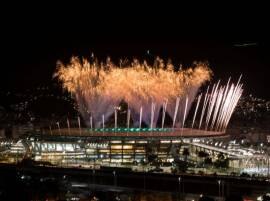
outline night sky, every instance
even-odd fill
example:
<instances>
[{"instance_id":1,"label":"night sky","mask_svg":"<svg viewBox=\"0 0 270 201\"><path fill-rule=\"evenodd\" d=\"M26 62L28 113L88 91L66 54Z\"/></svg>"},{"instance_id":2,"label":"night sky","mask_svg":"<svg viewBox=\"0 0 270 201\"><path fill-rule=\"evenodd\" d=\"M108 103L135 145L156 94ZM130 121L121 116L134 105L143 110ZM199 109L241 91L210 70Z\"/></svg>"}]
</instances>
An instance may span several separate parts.
<instances>
[{"instance_id":1,"label":"night sky","mask_svg":"<svg viewBox=\"0 0 270 201\"><path fill-rule=\"evenodd\" d=\"M185 13L183 8L172 10L164 8L158 10L141 7L137 8L121 8L117 10L106 8L98 9L91 6L84 10L58 10L38 9L27 11L17 8L20 12L12 9L16 16L2 18L1 55L1 61L0 90L7 90L16 91L43 85L49 85L52 81L52 76L58 59L67 62L72 55L89 57L92 51L100 59L110 56L116 60L127 57L142 59L161 55L164 59L171 58L175 64L189 65L194 61L208 61L214 72L214 80L220 79L227 80L231 75L235 81L242 72L245 94L251 93L259 97L270 99L269 80L270 66L269 58L270 54L269 47L268 20L267 13L252 7L236 9L232 12L225 11L221 13L219 9L198 12L192 9ZM146 53L150 49L150 56Z\"/></svg>"}]
</instances>

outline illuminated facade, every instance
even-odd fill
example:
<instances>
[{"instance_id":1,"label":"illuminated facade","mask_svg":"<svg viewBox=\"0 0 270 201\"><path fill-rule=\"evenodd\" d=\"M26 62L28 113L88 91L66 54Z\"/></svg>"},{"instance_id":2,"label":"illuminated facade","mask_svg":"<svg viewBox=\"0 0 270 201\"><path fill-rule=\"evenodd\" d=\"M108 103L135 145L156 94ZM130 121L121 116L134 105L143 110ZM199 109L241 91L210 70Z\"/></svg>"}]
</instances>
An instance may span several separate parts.
<instances>
[{"instance_id":1,"label":"illuminated facade","mask_svg":"<svg viewBox=\"0 0 270 201\"><path fill-rule=\"evenodd\" d=\"M121 164L140 163L149 161L149 156L153 155L158 158L159 161L166 162L172 162L174 157L173 155L179 153L182 142L187 142L197 139L193 137L187 137L181 138L179 135L171 136L169 134L163 135L157 131L154 137L153 134L145 132L145 133L132 134L127 136L119 135L109 135L104 134L88 136L68 135L31 135L23 139L29 148L26 155L30 156L36 161L47 161L55 165L74 164L74 165L79 164L83 165L92 162L106 164L116 163ZM225 137L221 134L213 137Z\"/></svg>"}]
</instances>

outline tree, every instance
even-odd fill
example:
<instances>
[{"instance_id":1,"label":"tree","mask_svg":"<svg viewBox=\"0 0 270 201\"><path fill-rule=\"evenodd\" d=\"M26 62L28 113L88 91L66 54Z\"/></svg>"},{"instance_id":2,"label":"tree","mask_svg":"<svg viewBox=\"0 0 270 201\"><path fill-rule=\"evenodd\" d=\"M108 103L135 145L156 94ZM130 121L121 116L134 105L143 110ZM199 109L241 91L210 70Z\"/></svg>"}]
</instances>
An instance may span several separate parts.
<instances>
[{"instance_id":1,"label":"tree","mask_svg":"<svg viewBox=\"0 0 270 201\"><path fill-rule=\"evenodd\" d=\"M203 161L203 167L205 163L205 160L202 159L204 159L210 155L206 152L204 151L199 151L197 154L198 156L201 160L202 163Z\"/></svg>"},{"instance_id":2,"label":"tree","mask_svg":"<svg viewBox=\"0 0 270 201\"><path fill-rule=\"evenodd\" d=\"M203 158L205 158L209 156L209 154L207 152L203 151L199 151L198 153L198 157Z\"/></svg>"},{"instance_id":3,"label":"tree","mask_svg":"<svg viewBox=\"0 0 270 201\"><path fill-rule=\"evenodd\" d=\"M226 201L243 201L243 199L241 195L232 195L228 196L225 200Z\"/></svg>"},{"instance_id":4,"label":"tree","mask_svg":"<svg viewBox=\"0 0 270 201\"><path fill-rule=\"evenodd\" d=\"M157 158L155 158L155 160L151 163L157 168L159 168L162 162L161 159Z\"/></svg>"},{"instance_id":5,"label":"tree","mask_svg":"<svg viewBox=\"0 0 270 201\"><path fill-rule=\"evenodd\" d=\"M157 161L157 157L158 158L156 154L151 153L151 155L150 153L147 157L149 163L151 163L155 162L156 159Z\"/></svg>"},{"instance_id":6,"label":"tree","mask_svg":"<svg viewBox=\"0 0 270 201\"><path fill-rule=\"evenodd\" d=\"M179 151L181 148L181 144L177 145L173 144L172 146L171 144L170 151L170 152L172 156L175 161L179 159L180 156Z\"/></svg>"},{"instance_id":7,"label":"tree","mask_svg":"<svg viewBox=\"0 0 270 201\"><path fill-rule=\"evenodd\" d=\"M183 151L184 161L187 161L187 157L191 154L190 153L188 148L184 148Z\"/></svg>"},{"instance_id":8,"label":"tree","mask_svg":"<svg viewBox=\"0 0 270 201\"><path fill-rule=\"evenodd\" d=\"M217 157L218 157L218 160L224 160L225 158L224 154L223 153L219 153Z\"/></svg>"},{"instance_id":9,"label":"tree","mask_svg":"<svg viewBox=\"0 0 270 201\"><path fill-rule=\"evenodd\" d=\"M219 153L218 155L218 159L214 162L215 167L220 168L228 168L229 164L229 160L227 157L226 159L223 153Z\"/></svg>"},{"instance_id":10,"label":"tree","mask_svg":"<svg viewBox=\"0 0 270 201\"><path fill-rule=\"evenodd\" d=\"M188 168L188 163L186 161L178 160L179 161L175 161L175 165L176 165L178 171L182 172L186 172L186 171Z\"/></svg>"},{"instance_id":11,"label":"tree","mask_svg":"<svg viewBox=\"0 0 270 201\"><path fill-rule=\"evenodd\" d=\"M267 194L263 195L262 199L263 197L262 201L270 201L270 194Z\"/></svg>"},{"instance_id":12,"label":"tree","mask_svg":"<svg viewBox=\"0 0 270 201\"><path fill-rule=\"evenodd\" d=\"M204 163L207 165L212 165L212 158L208 157L207 156L204 160Z\"/></svg>"},{"instance_id":13,"label":"tree","mask_svg":"<svg viewBox=\"0 0 270 201\"><path fill-rule=\"evenodd\" d=\"M146 154L146 158L148 163L152 163L153 162L158 158L157 155L157 143L155 141L151 141L145 148Z\"/></svg>"},{"instance_id":14,"label":"tree","mask_svg":"<svg viewBox=\"0 0 270 201\"><path fill-rule=\"evenodd\" d=\"M201 196L203 197L200 197L199 201L214 201L214 199L210 197L206 196Z\"/></svg>"}]
</instances>

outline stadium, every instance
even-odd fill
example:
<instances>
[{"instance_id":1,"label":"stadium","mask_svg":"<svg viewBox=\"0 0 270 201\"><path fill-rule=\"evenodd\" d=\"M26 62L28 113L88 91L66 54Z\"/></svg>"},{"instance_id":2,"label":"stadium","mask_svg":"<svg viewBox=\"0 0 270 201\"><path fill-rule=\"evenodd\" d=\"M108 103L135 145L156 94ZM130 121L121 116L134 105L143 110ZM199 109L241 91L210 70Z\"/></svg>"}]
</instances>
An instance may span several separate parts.
<instances>
[{"instance_id":1,"label":"stadium","mask_svg":"<svg viewBox=\"0 0 270 201\"><path fill-rule=\"evenodd\" d=\"M72 94L77 103L77 108L80 114L76 121L76 125L71 125L71 121L67 118L66 122L56 122L47 129L34 133L28 134L18 142L12 151L19 156L21 151L22 158L29 158L39 162L47 162L53 165L83 166L88 167L95 165L118 165L144 163L151 162L154 156L155 161L166 163L174 161L185 149L196 148L192 143L203 139L227 139L226 128L243 90L240 82L241 76L236 84L228 80L224 86L220 81L207 88L206 92L197 94L201 85L210 80L212 72L205 63L197 63L187 69L176 70L169 60L166 65L164 60L157 58L152 66L145 62L141 63L136 60L130 63L124 62L117 66L109 59L104 63L93 60L92 62L84 59L72 58L70 63L66 65L59 63L55 76L62 84L64 89ZM190 117L188 122L186 117Z\"/></svg>"}]
</instances>

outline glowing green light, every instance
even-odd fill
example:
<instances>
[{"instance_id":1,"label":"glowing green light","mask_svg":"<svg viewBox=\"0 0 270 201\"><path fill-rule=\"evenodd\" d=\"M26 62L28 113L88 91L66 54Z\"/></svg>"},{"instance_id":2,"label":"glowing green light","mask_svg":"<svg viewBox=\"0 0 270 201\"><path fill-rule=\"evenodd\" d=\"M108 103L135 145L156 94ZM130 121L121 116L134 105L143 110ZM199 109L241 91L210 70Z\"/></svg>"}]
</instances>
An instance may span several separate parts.
<instances>
[{"instance_id":1,"label":"glowing green light","mask_svg":"<svg viewBox=\"0 0 270 201\"><path fill-rule=\"evenodd\" d=\"M160 128L125 128L121 127L119 128L100 128L88 129L89 131L100 132L167 132L171 130L168 128L162 128L164 129Z\"/></svg>"}]
</instances>

